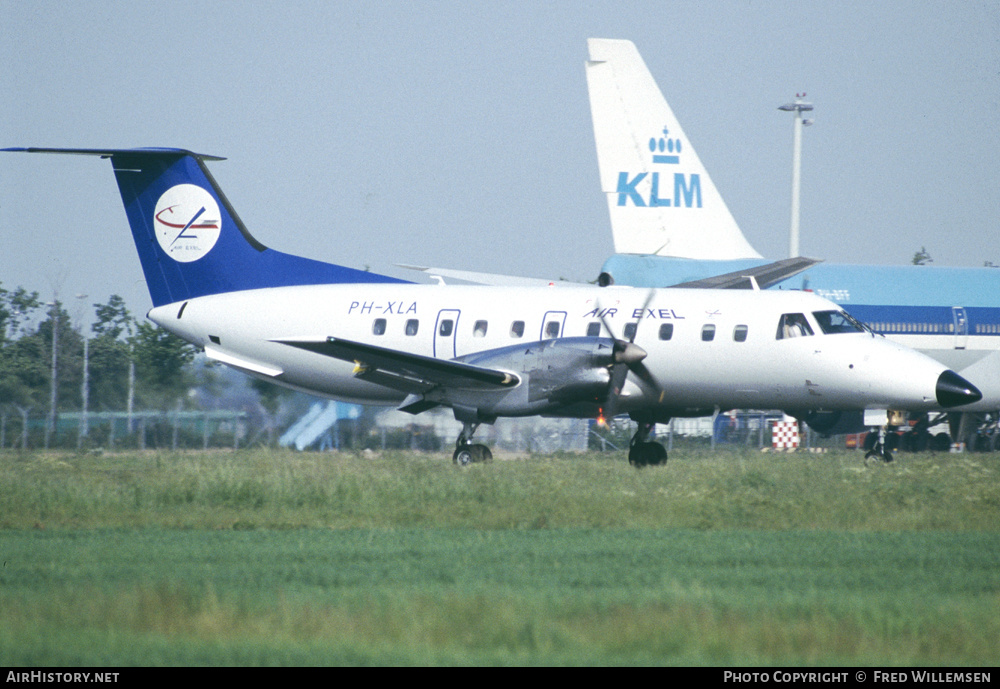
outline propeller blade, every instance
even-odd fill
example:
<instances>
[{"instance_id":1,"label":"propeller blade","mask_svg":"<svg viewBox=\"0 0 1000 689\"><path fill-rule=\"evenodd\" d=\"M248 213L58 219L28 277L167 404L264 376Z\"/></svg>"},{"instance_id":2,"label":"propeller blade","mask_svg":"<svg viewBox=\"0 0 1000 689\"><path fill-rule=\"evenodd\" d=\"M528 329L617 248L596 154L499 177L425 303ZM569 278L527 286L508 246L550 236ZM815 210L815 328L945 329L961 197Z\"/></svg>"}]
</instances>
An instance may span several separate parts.
<instances>
[{"instance_id":1,"label":"propeller blade","mask_svg":"<svg viewBox=\"0 0 1000 689\"><path fill-rule=\"evenodd\" d=\"M622 390L629 371L628 365L623 364L616 364L611 367L609 386L605 400L602 408L605 418L612 419L617 415L617 410Z\"/></svg>"},{"instance_id":2,"label":"propeller blade","mask_svg":"<svg viewBox=\"0 0 1000 689\"><path fill-rule=\"evenodd\" d=\"M603 313L599 310L601 320L608 333L614 338L613 361L610 367L609 385L602 409L605 418L610 419L616 415L621 395L629 372L635 372L644 382L651 383L652 378L648 370L641 362L646 358L648 352L634 343L640 322L656 292L651 289L648 293L642 307L638 312L640 314L629 330L628 324L622 334L629 339L617 339L605 319Z\"/></svg>"},{"instance_id":3,"label":"propeller blade","mask_svg":"<svg viewBox=\"0 0 1000 689\"><path fill-rule=\"evenodd\" d=\"M638 330L638 326L640 322L645 315L648 307L655 295L655 291L651 289L647 292L647 296L640 311L640 316L636 320L636 325L633 330L631 339L629 341L633 343Z\"/></svg>"}]
</instances>

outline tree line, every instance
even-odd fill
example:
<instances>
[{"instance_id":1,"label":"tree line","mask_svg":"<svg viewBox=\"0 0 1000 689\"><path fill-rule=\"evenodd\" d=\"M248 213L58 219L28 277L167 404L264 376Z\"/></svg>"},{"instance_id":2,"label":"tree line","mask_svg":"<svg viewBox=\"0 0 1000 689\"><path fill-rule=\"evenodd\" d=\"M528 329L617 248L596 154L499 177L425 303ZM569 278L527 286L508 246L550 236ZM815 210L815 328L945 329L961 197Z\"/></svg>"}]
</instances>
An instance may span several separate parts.
<instances>
[{"instance_id":1,"label":"tree line","mask_svg":"<svg viewBox=\"0 0 1000 689\"><path fill-rule=\"evenodd\" d=\"M25 420L84 410L84 392L87 412L173 408L194 382L191 365L196 353L196 348L150 323L135 319L119 295L111 295L105 303L79 304L85 316L74 322L65 303L57 297L50 302L42 302L39 293L20 287L8 291L0 282L0 414Z\"/></svg>"}]
</instances>

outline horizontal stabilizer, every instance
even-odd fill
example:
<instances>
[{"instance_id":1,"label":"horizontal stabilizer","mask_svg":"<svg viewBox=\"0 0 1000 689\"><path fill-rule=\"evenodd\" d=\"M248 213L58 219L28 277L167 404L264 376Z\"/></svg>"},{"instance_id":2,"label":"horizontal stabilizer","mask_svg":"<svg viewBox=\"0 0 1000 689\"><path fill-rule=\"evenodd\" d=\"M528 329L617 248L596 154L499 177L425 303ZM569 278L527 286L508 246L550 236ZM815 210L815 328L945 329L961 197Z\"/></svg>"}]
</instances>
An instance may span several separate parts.
<instances>
[{"instance_id":1,"label":"horizontal stabilizer","mask_svg":"<svg viewBox=\"0 0 1000 689\"><path fill-rule=\"evenodd\" d=\"M819 260L803 257L795 257L704 279L678 284L671 286L677 288L704 289L754 289L754 283L761 289L765 289L803 271L820 262Z\"/></svg>"},{"instance_id":2,"label":"horizontal stabilizer","mask_svg":"<svg viewBox=\"0 0 1000 689\"><path fill-rule=\"evenodd\" d=\"M22 147L20 148L6 148L1 150L7 152L48 153L57 154L82 155L98 156L104 158L112 157L119 154L128 155L142 154L147 155L160 155L174 157L181 155L186 155L199 160L216 161L223 161L227 158L217 156L195 153L184 149L151 147L132 149L86 149L64 148Z\"/></svg>"}]
</instances>

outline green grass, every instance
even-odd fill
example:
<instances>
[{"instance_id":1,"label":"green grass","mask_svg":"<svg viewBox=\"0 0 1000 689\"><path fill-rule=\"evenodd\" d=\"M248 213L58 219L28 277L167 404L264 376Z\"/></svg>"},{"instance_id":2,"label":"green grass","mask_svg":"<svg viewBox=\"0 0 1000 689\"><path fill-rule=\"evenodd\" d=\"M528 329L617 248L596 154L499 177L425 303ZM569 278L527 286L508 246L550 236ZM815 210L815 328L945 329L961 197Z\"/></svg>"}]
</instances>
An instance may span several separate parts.
<instances>
[{"instance_id":1,"label":"green grass","mask_svg":"<svg viewBox=\"0 0 1000 689\"><path fill-rule=\"evenodd\" d=\"M542 456L458 468L442 455L389 454L375 459L348 454L302 454L257 451L209 453L90 455L0 454L0 528L164 527L169 528L388 528L411 527L509 529L558 527L623 528L920 530L996 530L1000 515L1000 455L907 454L891 465L865 469L860 453L846 452L825 455L742 452L675 452L667 466L634 471L620 455Z\"/></svg>"},{"instance_id":2,"label":"green grass","mask_svg":"<svg viewBox=\"0 0 1000 689\"><path fill-rule=\"evenodd\" d=\"M992 455L910 455L891 466L864 469L857 453L819 455L676 451L667 466L635 471L620 456L532 457L458 469L443 457L396 454L378 457L257 452L123 455L0 454L0 665L602 664L863 664L995 665L1000 634L1000 457Z\"/></svg>"}]
</instances>

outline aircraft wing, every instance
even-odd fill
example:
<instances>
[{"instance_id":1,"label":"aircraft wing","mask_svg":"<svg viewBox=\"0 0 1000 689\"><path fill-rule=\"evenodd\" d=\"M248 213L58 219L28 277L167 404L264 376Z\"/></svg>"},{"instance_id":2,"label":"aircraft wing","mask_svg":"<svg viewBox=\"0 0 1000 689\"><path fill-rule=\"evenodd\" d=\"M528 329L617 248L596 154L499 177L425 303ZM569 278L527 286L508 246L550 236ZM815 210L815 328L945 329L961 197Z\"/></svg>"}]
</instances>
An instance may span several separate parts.
<instances>
[{"instance_id":1,"label":"aircraft wing","mask_svg":"<svg viewBox=\"0 0 1000 689\"><path fill-rule=\"evenodd\" d=\"M734 272L670 286L676 288L709 289L754 289L754 281L759 289L765 289L803 271L820 262L820 260L803 257L793 257L771 263Z\"/></svg>"},{"instance_id":2,"label":"aircraft wing","mask_svg":"<svg viewBox=\"0 0 1000 689\"><path fill-rule=\"evenodd\" d=\"M361 343L329 336L325 341L277 341L284 344L356 364L355 377L404 392L421 394L440 386L455 388L494 391L516 386L521 380L511 373L450 360L439 359Z\"/></svg>"}]
</instances>

